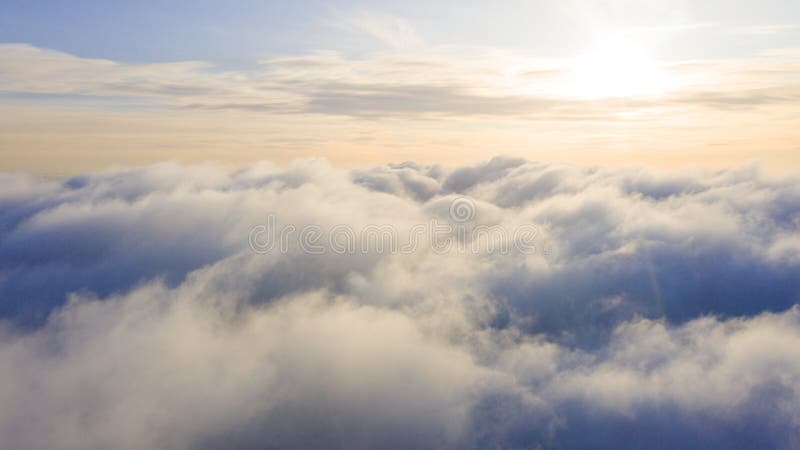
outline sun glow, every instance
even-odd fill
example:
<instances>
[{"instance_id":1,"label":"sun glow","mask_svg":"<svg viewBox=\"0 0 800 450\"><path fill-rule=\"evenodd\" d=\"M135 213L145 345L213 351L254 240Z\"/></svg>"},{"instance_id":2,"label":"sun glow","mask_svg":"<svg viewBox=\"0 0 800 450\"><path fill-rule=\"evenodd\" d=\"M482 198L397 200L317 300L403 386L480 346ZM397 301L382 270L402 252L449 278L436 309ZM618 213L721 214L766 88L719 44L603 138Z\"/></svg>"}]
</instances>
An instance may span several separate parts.
<instances>
[{"instance_id":1,"label":"sun glow","mask_svg":"<svg viewBox=\"0 0 800 450\"><path fill-rule=\"evenodd\" d=\"M590 51L577 57L571 61L567 84L567 95L582 98L629 97L638 97L657 96L663 94L669 85L666 75L655 61L641 48L630 42L620 39L600 39Z\"/></svg>"}]
</instances>

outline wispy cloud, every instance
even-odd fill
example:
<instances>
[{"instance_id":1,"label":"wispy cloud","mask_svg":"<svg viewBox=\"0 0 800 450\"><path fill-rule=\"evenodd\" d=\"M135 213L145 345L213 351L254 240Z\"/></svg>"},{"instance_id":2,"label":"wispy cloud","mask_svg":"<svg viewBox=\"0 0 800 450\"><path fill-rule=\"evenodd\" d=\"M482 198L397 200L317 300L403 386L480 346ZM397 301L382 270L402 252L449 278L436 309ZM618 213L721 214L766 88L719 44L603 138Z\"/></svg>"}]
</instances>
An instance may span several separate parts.
<instances>
[{"instance_id":1,"label":"wispy cloud","mask_svg":"<svg viewBox=\"0 0 800 450\"><path fill-rule=\"evenodd\" d=\"M774 57L757 60L725 60L662 64L661 69L669 76L675 87L662 95L651 97L583 99L571 97L569 92L570 60L541 60L523 53L484 48L438 48L380 54L361 59L352 59L330 52L264 60L258 70L245 72L212 70L214 66L204 62L185 62L146 64L123 64L108 60L81 58L60 52L18 44L0 44L0 90L7 92L141 96L155 98L178 108L229 109L280 114L328 114L358 117L387 116L422 118L432 115L453 117L504 116L528 119L584 116L613 118L619 112L678 106L689 107L726 108L734 104L742 108L795 101L797 96L795 80L800 72L796 59Z\"/></svg>"},{"instance_id":2,"label":"wispy cloud","mask_svg":"<svg viewBox=\"0 0 800 450\"><path fill-rule=\"evenodd\" d=\"M769 35L792 31L800 30L800 24L772 24L768 25L754 25L737 28L737 31L744 34L759 35Z\"/></svg>"},{"instance_id":3,"label":"wispy cloud","mask_svg":"<svg viewBox=\"0 0 800 450\"><path fill-rule=\"evenodd\" d=\"M666 25L657 25L625 28L625 32L642 33L679 33L689 31L713 28L717 27L717 24L708 22L701 22L699 23L690 23Z\"/></svg>"},{"instance_id":4,"label":"wispy cloud","mask_svg":"<svg viewBox=\"0 0 800 450\"><path fill-rule=\"evenodd\" d=\"M358 10L357 11L339 12L327 21L332 26L350 33L354 33L368 36L393 49L409 49L421 46L423 41L412 24L404 19L387 13Z\"/></svg>"}]
</instances>

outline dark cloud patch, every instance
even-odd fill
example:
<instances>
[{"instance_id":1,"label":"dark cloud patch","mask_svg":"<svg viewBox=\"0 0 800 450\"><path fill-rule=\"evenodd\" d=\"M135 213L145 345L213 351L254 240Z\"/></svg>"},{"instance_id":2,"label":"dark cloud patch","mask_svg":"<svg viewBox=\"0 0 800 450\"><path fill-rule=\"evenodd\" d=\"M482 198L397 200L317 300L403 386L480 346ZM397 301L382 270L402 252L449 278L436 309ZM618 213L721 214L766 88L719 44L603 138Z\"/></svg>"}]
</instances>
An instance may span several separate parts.
<instances>
[{"instance_id":1,"label":"dark cloud patch","mask_svg":"<svg viewBox=\"0 0 800 450\"><path fill-rule=\"evenodd\" d=\"M795 103L800 99L800 95L793 86L785 86L779 89L754 89L735 92L721 92L709 91L675 95L671 101L676 104L691 105L699 105L714 109L750 109L756 107L775 104L790 104Z\"/></svg>"},{"instance_id":2,"label":"dark cloud patch","mask_svg":"<svg viewBox=\"0 0 800 450\"><path fill-rule=\"evenodd\" d=\"M349 85L341 84L325 84L317 87L308 97L305 107L305 112L363 117L381 117L404 116L419 114L435 114L451 116L524 116L549 110L560 103L552 99L511 96L489 96L471 93L467 90L456 86L441 86Z\"/></svg>"}]
</instances>

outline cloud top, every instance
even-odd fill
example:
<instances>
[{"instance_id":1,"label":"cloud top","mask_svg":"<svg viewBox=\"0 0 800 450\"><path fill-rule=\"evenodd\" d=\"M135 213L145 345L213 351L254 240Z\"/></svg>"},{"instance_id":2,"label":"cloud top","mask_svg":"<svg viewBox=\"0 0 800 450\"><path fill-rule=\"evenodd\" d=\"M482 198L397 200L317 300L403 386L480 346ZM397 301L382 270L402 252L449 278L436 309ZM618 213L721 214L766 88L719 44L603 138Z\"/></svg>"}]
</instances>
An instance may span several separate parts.
<instances>
[{"instance_id":1,"label":"cloud top","mask_svg":"<svg viewBox=\"0 0 800 450\"><path fill-rule=\"evenodd\" d=\"M614 169L564 166L497 157L475 166L448 168L407 163L355 170L335 169L323 160L302 160L282 168L265 162L242 169L170 164L81 175L65 180L45 180L15 173L0 176L0 414L0 448L377 448L654 448L795 448L799 440L800 344L800 188L798 175L776 177L751 166L721 172L672 173L640 168ZM309 254L296 245L264 254L251 251L248 234L272 214L280 226L359 229L386 224L408 237L416 225L434 220L457 227L538 227L536 253L442 250L423 245L406 254L376 251ZM469 221L455 223L448 210L454 199L468 200L475 209Z\"/></svg>"}]
</instances>

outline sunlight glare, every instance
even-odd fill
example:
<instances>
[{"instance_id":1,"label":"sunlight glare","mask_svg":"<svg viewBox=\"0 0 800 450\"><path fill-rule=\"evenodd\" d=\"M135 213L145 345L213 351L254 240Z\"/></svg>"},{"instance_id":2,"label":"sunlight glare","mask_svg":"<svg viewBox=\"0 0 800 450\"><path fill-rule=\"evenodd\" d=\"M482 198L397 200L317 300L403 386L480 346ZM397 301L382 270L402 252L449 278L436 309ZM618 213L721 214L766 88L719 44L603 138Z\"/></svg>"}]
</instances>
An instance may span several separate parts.
<instances>
[{"instance_id":1,"label":"sunlight glare","mask_svg":"<svg viewBox=\"0 0 800 450\"><path fill-rule=\"evenodd\" d=\"M568 95L579 98L640 97L657 96L663 94L667 87L666 75L644 49L622 39L607 39L599 39L590 51L575 58L572 62L567 84Z\"/></svg>"}]
</instances>

